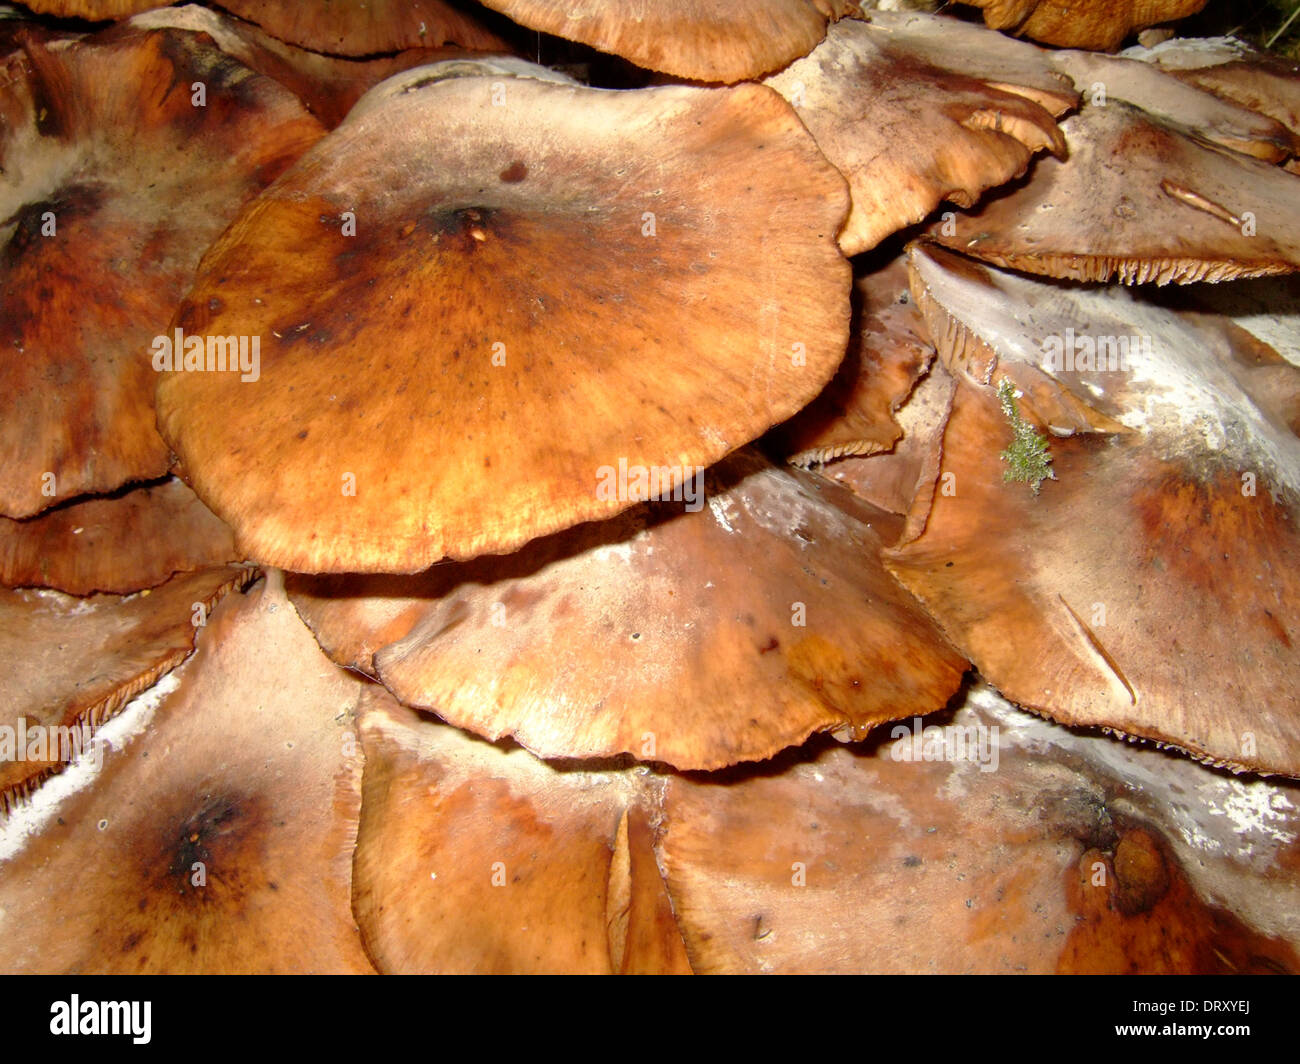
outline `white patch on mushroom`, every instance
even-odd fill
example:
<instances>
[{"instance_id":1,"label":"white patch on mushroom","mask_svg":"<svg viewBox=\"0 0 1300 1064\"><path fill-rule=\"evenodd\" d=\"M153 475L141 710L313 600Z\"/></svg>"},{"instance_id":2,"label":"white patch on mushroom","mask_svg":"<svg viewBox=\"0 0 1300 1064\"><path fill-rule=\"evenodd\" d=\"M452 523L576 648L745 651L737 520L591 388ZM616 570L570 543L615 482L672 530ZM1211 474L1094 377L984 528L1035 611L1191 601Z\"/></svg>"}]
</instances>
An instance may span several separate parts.
<instances>
[{"instance_id":1,"label":"white patch on mushroom","mask_svg":"<svg viewBox=\"0 0 1300 1064\"><path fill-rule=\"evenodd\" d=\"M16 805L8 817L0 823L0 864L18 856L28 840L40 834L56 817L65 800L94 784L105 756L111 756L108 750L120 751L146 730L163 700L181 685L174 669L127 705L121 712L109 720L95 732L93 742L99 746L98 756L79 756L60 773L49 778L25 801Z\"/></svg>"}]
</instances>

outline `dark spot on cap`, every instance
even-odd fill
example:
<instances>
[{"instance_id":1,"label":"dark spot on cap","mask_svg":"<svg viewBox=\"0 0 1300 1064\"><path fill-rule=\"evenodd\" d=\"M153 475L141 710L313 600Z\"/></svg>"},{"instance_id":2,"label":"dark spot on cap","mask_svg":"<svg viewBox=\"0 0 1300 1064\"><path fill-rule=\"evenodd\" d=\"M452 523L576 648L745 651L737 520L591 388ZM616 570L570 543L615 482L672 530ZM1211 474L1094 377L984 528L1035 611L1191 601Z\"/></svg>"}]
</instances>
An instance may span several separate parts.
<instances>
[{"instance_id":1,"label":"dark spot on cap","mask_svg":"<svg viewBox=\"0 0 1300 1064\"><path fill-rule=\"evenodd\" d=\"M499 174L501 182L513 184L521 182L526 178L528 171L526 164L519 160L515 160Z\"/></svg>"}]
</instances>

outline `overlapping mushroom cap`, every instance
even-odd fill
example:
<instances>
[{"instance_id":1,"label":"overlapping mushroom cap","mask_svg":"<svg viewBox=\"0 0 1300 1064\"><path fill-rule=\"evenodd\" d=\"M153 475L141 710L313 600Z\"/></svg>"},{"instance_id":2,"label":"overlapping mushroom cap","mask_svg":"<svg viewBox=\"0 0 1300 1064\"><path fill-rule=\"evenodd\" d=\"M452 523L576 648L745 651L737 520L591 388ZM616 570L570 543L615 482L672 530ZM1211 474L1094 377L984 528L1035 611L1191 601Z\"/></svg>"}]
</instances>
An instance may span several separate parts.
<instances>
[{"instance_id":1,"label":"overlapping mushroom cap","mask_svg":"<svg viewBox=\"0 0 1300 1064\"><path fill-rule=\"evenodd\" d=\"M1119 100L1088 107L1061 123L1070 154L1067 159L1044 158L1025 185L931 230L935 239L951 248L1011 268L1070 279L1104 281L1114 277L1125 283L1188 283L1290 272L1300 268L1300 178L1279 168L1232 151L1220 150Z\"/></svg>"},{"instance_id":2,"label":"overlapping mushroom cap","mask_svg":"<svg viewBox=\"0 0 1300 1064\"><path fill-rule=\"evenodd\" d=\"M11 587L47 587L78 595L105 592L123 594L157 586L173 574L238 561L231 532L181 482L174 479L123 491L113 496L85 497L23 520L0 518L0 584Z\"/></svg>"},{"instance_id":3,"label":"overlapping mushroom cap","mask_svg":"<svg viewBox=\"0 0 1300 1064\"><path fill-rule=\"evenodd\" d=\"M185 29L210 35L219 48L249 68L276 80L298 95L306 107L330 129L338 125L358 99L380 81L409 68L451 58L480 54L456 46L411 46L395 54L353 58L320 53L283 42L258 26L191 3L178 6L157 8L140 13L119 26L113 37L160 28Z\"/></svg>"},{"instance_id":4,"label":"overlapping mushroom cap","mask_svg":"<svg viewBox=\"0 0 1300 1064\"><path fill-rule=\"evenodd\" d=\"M1068 75L1094 105L1103 106L1111 100L1122 100L1161 120L1220 146L1272 163L1284 162L1300 150L1300 137L1279 121L1243 105L1223 98L1178 78L1154 64L1139 62L1135 59L1062 49L1049 55L1052 67Z\"/></svg>"},{"instance_id":5,"label":"overlapping mushroom cap","mask_svg":"<svg viewBox=\"0 0 1300 1064\"><path fill-rule=\"evenodd\" d=\"M276 585L230 598L212 613L193 658L176 671L168 689L132 706L95 762L73 767L60 791L42 795L5 825L0 845L0 912L5 923L0 965L7 972L156 973L371 973L350 910L350 866L360 805L361 751L351 724L363 684L327 663Z\"/></svg>"},{"instance_id":6,"label":"overlapping mushroom cap","mask_svg":"<svg viewBox=\"0 0 1300 1064\"><path fill-rule=\"evenodd\" d=\"M406 49L452 45L472 49L494 49L504 47L503 41L466 12L443 0L365 0L361 2L338 2L334 0L224 0L219 6L263 28L266 32L286 42L313 51L339 55L366 56Z\"/></svg>"},{"instance_id":7,"label":"overlapping mushroom cap","mask_svg":"<svg viewBox=\"0 0 1300 1064\"><path fill-rule=\"evenodd\" d=\"M855 323L849 349L838 371L820 395L791 419L767 433L765 445L793 465L805 467L845 455L870 454L890 449L902 434L894 417L935 355L919 313L910 298L905 260L899 257L859 278L854 285Z\"/></svg>"},{"instance_id":8,"label":"overlapping mushroom cap","mask_svg":"<svg viewBox=\"0 0 1300 1064\"><path fill-rule=\"evenodd\" d=\"M85 40L30 44L4 61L0 103L0 234L0 399L0 513L23 517L84 492L113 491L128 481L158 477L168 470L168 449L155 430L150 342L165 328L204 250L250 196L264 186L321 134L320 126L285 88L248 70L192 34L164 31L120 41Z\"/></svg>"},{"instance_id":9,"label":"overlapping mushroom cap","mask_svg":"<svg viewBox=\"0 0 1300 1064\"><path fill-rule=\"evenodd\" d=\"M1134 31L1194 14L1205 6L1206 0L1085 0L1081 3L1077 0L963 0L982 9L986 25L1050 44L1076 48L1111 50L1117 47Z\"/></svg>"},{"instance_id":10,"label":"overlapping mushroom cap","mask_svg":"<svg viewBox=\"0 0 1300 1064\"><path fill-rule=\"evenodd\" d=\"M0 809L22 798L38 783L81 751L100 724L117 713L126 702L182 662L189 654L211 607L230 591L245 586L256 573L239 567L218 567L178 576L153 591L134 596L100 595L78 598L47 590L0 590L0 660L6 662L0 697Z\"/></svg>"},{"instance_id":11,"label":"overlapping mushroom cap","mask_svg":"<svg viewBox=\"0 0 1300 1064\"><path fill-rule=\"evenodd\" d=\"M679 974L691 971L653 852L656 783L649 774L582 764L561 772L521 750L503 750L451 728L423 720L379 689L369 693L360 723L366 758L363 810L355 866L354 907L369 953L383 973L472 973Z\"/></svg>"},{"instance_id":12,"label":"overlapping mushroom cap","mask_svg":"<svg viewBox=\"0 0 1300 1064\"><path fill-rule=\"evenodd\" d=\"M765 758L823 729L858 738L877 722L941 708L958 686L965 665L878 563L881 540L865 507L855 516L840 509L807 477L777 469L746 451L719 466L682 513L640 507L611 522L581 527L530 545L512 557L435 568L419 579L294 578L289 587L304 616L334 660L373 673L402 700L491 739L509 735L542 757L598 758L624 754L692 770Z\"/></svg>"},{"instance_id":13,"label":"overlapping mushroom cap","mask_svg":"<svg viewBox=\"0 0 1300 1064\"><path fill-rule=\"evenodd\" d=\"M1234 38L1191 39L1175 38L1149 48L1138 46L1124 51L1124 56L1155 64L1161 69L1208 92L1279 121L1294 133L1300 136L1300 64L1272 53L1256 51Z\"/></svg>"},{"instance_id":14,"label":"overlapping mushroom cap","mask_svg":"<svg viewBox=\"0 0 1300 1064\"><path fill-rule=\"evenodd\" d=\"M849 180L853 205L840 237L840 245L848 256L868 250L890 234L925 217L944 199L969 207L984 191L1023 173L1034 152L1061 150L1064 141L1051 113L1029 96L1016 94L913 55L905 41L894 43L888 31L859 20L846 19L831 26L824 41L809 55L765 80L791 102L827 156Z\"/></svg>"},{"instance_id":15,"label":"overlapping mushroom cap","mask_svg":"<svg viewBox=\"0 0 1300 1064\"><path fill-rule=\"evenodd\" d=\"M1290 374L1293 395L1300 370L1228 322L1188 318L1116 288L1094 289L1044 283L990 270L942 251L913 251L914 289L945 362L966 378L957 391L923 531L886 555L888 565L992 683L1010 698L1068 723L1100 725L1170 743L1216 763L1300 775L1300 660L1294 646L1300 626L1294 558L1300 553L1300 438L1257 394L1261 383L1252 371L1264 363ZM1052 474L1037 493L1003 476L1014 470L1014 428L994 387L1005 378L1019 386L1019 420L1045 436L1053 424L1071 434L1048 439ZM1112 432L1058 422L1062 415L1090 405L1116 425Z\"/></svg>"},{"instance_id":16,"label":"overlapping mushroom cap","mask_svg":"<svg viewBox=\"0 0 1300 1064\"><path fill-rule=\"evenodd\" d=\"M788 416L818 393L841 359L847 338L849 270L833 239L847 209L845 187L781 97L762 86L604 91L524 79L469 77L432 82L416 69L375 87L342 125L252 205L209 252L174 324L187 337L242 336L261 345L258 374L173 371L158 386L159 424L199 497L232 526L249 557L301 571L417 571L440 559L512 550L531 538L625 509L647 496L611 486L618 469L644 470L666 491Z\"/></svg>"},{"instance_id":17,"label":"overlapping mushroom cap","mask_svg":"<svg viewBox=\"0 0 1300 1064\"><path fill-rule=\"evenodd\" d=\"M821 41L829 21L858 10L858 3L846 0L653 0L485 0L485 5L526 26L620 56L640 66L686 79L730 83L761 76L807 54Z\"/></svg>"},{"instance_id":18,"label":"overlapping mushroom cap","mask_svg":"<svg viewBox=\"0 0 1300 1064\"><path fill-rule=\"evenodd\" d=\"M821 742L768 763L707 776L667 774L595 764L556 766L473 739L371 695L360 723L366 756L363 814L355 870L355 909L369 953L383 972L679 972L950 972L1297 971L1300 933L1295 878L1275 873L1300 857L1300 800L1293 785L1237 780L1167 754L1076 733L1016 710L980 683L957 710L935 722L908 721L864 748Z\"/></svg>"}]
</instances>

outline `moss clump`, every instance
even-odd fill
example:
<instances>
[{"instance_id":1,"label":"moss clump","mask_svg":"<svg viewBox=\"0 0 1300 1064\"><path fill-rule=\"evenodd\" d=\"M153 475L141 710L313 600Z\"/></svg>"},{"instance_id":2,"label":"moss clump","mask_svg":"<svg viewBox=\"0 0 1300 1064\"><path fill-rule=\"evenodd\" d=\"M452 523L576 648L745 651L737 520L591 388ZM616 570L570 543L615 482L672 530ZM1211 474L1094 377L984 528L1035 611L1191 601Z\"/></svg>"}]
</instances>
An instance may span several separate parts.
<instances>
[{"instance_id":1,"label":"moss clump","mask_svg":"<svg viewBox=\"0 0 1300 1064\"><path fill-rule=\"evenodd\" d=\"M1043 479L1057 479L1050 467L1052 460L1045 438L1036 433L1032 425L1025 421L1019 413L1014 386L1005 378L998 384L998 395L1002 408L1012 427L1013 439L1011 445L999 455L1007 467L1002 475L1005 482L1030 482L1034 494L1038 495Z\"/></svg>"}]
</instances>

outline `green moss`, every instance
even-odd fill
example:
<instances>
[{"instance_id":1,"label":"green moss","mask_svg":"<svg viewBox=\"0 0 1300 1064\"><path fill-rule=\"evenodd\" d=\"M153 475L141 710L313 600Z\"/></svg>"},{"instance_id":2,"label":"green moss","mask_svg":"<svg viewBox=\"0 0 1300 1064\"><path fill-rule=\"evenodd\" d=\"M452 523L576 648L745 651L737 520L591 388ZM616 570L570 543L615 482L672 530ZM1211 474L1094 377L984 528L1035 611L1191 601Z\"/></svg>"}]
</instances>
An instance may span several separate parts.
<instances>
[{"instance_id":1,"label":"green moss","mask_svg":"<svg viewBox=\"0 0 1300 1064\"><path fill-rule=\"evenodd\" d=\"M1034 427L1020 416L1015 396L1015 387L1005 378L998 384L998 395L1002 408L1012 427L1013 437L1011 445L1000 454L1001 459L1007 466L1003 474L1004 481L1030 483L1034 494L1038 494L1043 480L1057 479L1050 467L1052 460L1045 438L1035 432Z\"/></svg>"}]
</instances>

